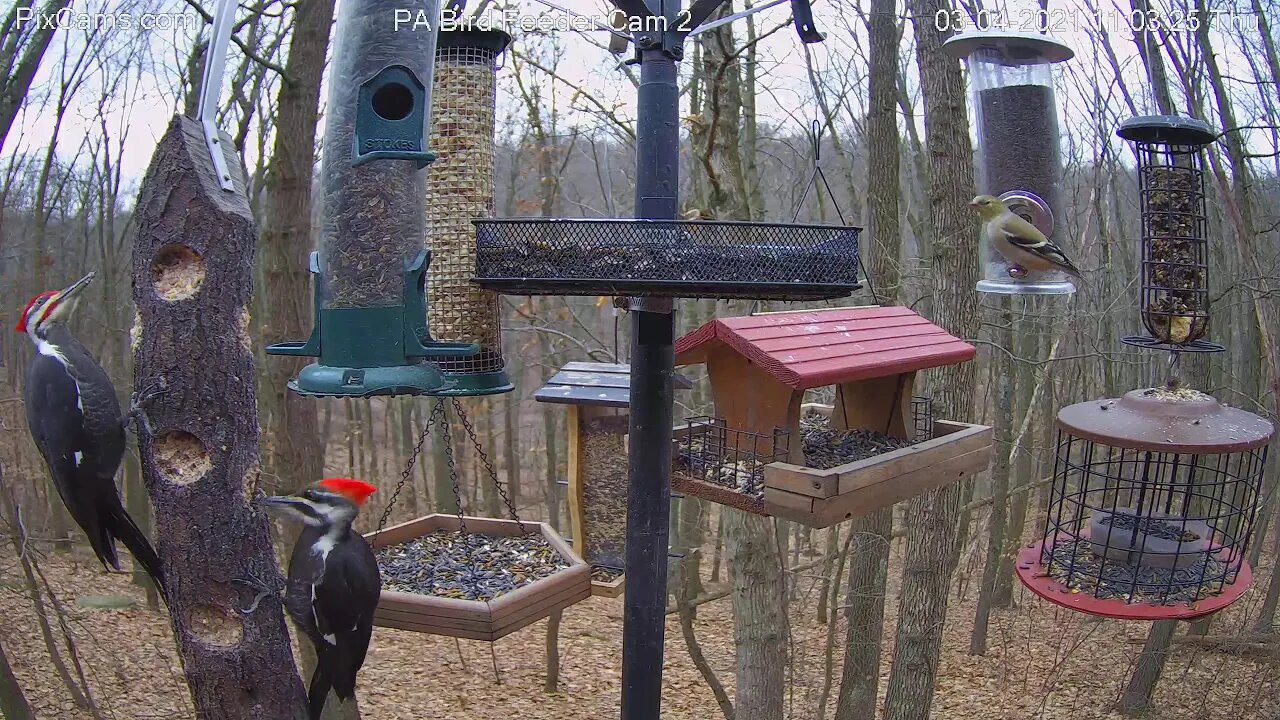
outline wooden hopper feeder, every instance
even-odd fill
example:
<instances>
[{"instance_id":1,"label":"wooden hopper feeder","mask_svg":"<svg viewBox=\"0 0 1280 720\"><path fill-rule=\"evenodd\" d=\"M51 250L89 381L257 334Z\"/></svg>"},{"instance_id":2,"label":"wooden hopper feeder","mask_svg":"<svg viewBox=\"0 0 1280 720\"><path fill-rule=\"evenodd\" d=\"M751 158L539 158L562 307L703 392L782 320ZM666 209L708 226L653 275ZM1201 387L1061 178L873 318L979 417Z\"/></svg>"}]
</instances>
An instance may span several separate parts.
<instances>
[{"instance_id":1,"label":"wooden hopper feeder","mask_svg":"<svg viewBox=\"0 0 1280 720\"><path fill-rule=\"evenodd\" d=\"M524 528L531 533L539 533L569 564L568 568L498 596L490 601L466 600L383 590L374 615L374 624L383 627L485 641L494 641L587 598L590 594L590 568L550 526L543 523L523 521ZM456 531L461 526L457 515L434 514L365 535L375 551L384 547L402 544L442 529ZM521 535L521 524L516 521L467 516L465 520L467 531L482 535L503 537Z\"/></svg>"},{"instance_id":2,"label":"wooden hopper feeder","mask_svg":"<svg viewBox=\"0 0 1280 720\"><path fill-rule=\"evenodd\" d=\"M537 401L567 405L568 414L568 504L574 546L593 568L621 571L625 557L625 539L628 487L628 453L630 366L625 364L570 362L534 394ZM624 578L619 574L608 581L592 579L592 595L614 597L622 595ZM678 389L689 389L693 384L686 378L676 374L673 385Z\"/></svg>"},{"instance_id":3,"label":"wooden hopper feeder","mask_svg":"<svg viewBox=\"0 0 1280 720\"><path fill-rule=\"evenodd\" d=\"M942 420L933 421L933 437L906 447L828 469L806 468L800 431L804 391L814 388L836 385L836 402L829 412L833 430L863 429L905 440L914 439L911 406L916 371L969 361L977 350L905 307L867 307L774 313L714 320L680 339L675 345L677 366L706 363L717 415L692 421L676 429L674 489L757 514L779 516L813 527L826 527L909 498L987 468L991 456L992 428ZM731 486L746 483L746 491Z\"/></svg>"}]
</instances>

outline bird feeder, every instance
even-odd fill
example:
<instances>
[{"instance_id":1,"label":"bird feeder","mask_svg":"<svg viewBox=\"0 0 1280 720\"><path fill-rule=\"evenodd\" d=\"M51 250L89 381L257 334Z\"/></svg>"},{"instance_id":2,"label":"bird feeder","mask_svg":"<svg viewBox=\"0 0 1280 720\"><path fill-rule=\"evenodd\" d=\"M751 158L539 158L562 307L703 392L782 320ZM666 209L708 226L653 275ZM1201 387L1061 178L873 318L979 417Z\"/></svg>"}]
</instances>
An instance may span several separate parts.
<instances>
[{"instance_id":1,"label":"bird feeder","mask_svg":"<svg viewBox=\"0 0 1280 720\"><path fill-rule=\"evenodd\" d=\"M1068 46L1041 34L1015 32L976 31L957 34L943 44L944 52L967 62L971 105L974 109L979 153L976 178L979 192L995 196L1061 246L1061 238L1054 239L1056 223L1061 223L1061 152L1052 66L1075 56ZM1012 263L987 241L984 234L979 243L984 273L976 288L983 293L1057 295L1074 293L1075 287L1063 272L1030 270Z\"/></svg>"},{"instance_id":2,"label":"bird feeder","mask_svg":"<svg viewBox=\"0 0 1280 720\"><path fill-rule=\"evenodd\" d=\"M1148 335L1125 338L1126 344L1178 351L1223 351L1224 347L1203 340L1208 330L1208 307L1209 303L1205 190L1201 151L1217 137L1203 120L1174 116L1140 116L1123 122L1116 134L1133 143L1137 157L1141 221L1141 318Z\"/></svg>"},{"instance_id":3,"label":"bird feeder","mask_svg":"<svg viewBox=\"0 0 1280 720\"><path fill-rule=\"evenodd\" d=\"M511 41L510 35L499 30L440 30L434 72L432 150L438 155L427 178L429 245L434 258L428 286L431 327L438 339L480 345L479 354L437 359L444 377L457 383L446 395L482 395L511 391L513 387L506 373L501 344L499 296L472 283L476 265L473 220L494 215L494 154L496 75L496 59Z\"/></svg>"},{"instance_id":4,"label":"bird feeder","mask_svg":"<svg viewBox=\"0 0 1280 720\"><path fill-rule=\"evenodd\" d=\"M714 400L715 416L695 418L677 428L672 487L684 492L756 514L780 516L819 529L862 515L978 472L988 466L992 450L992 428L943 420L932 420L932 437L917 442L911 416L916 371L970 361L977 350L905 307L861 307L765 314L714 320L676 342L676 366L705 362ZM835 385L835 402L825 422L801 405L806 390Z\"/></svg>"},{"instance_id":5,"label":"bird feeder","mask_svg":"<svg viewBox=\"0 0 1280 720\"><path fill-rule=\"evenodd\" d=\"M441 530L453 532L475 532L478 539L511 537L532 532L544 539L565 568L491 599L468 599L421 594L383 589L374 616L374 624L383 627L477 640L494 641L588 598L590 594L590 568L548 524L525 521L520 523L477 517L434 514L366 535L375 551L413 541ZM462 570L478 576L484 575L484 568L472 565ZM422 567L424 573L442 573L442 568Z\"/></svg>"},{"instance_id":6,"label":"bird feeder","mask_svg":"<svg viewBox=\"0 0 1280 720\"><path fill-rule=\"evenodd\" d=\"M567 405L568 415L568 506L575 548L593 568L592 595L615 597L623 592L622 570L625 557L628 484L628 442L630 395L630 367L625 364L570 362L534 394L537 401ZM687 377L676 375L672 382L676 389L687 389L693 386Z\"/></svg>"},{"instance_id":7,"label":"bird feeder","mask_svg":"<svg viewBox=\"0 0 1280 720\"><path fill-rule=\"evenodd\" d=\"M426 328L425 283L431 256L424 248L426 233L426 169L435 157L427 148L437 22L430 23L431 29L397 26L404 13L439 18L439 0L366 0L342 4L336 24L319 192L321 223L318 252L312 254L310 269L314 276L315 324L310 340L269 345L268 354L318 357L319 361L304 368L289 387L303 395L350 396L439 393L457 384L446 379L431 358L476 355L480 347L470 343L436 343Z\"/></svg>"},{"instance_id":8,"label":"bird feeder","mask_svg":"<svg viewBox=\"0 0 1280 720\"><path fill-rule=\"evenodd\" d=\"M1252 571L1245 558L1260 500L1267 446L1275 431L1270 421L1243 410L1224 406L1210 396L1192 389L1165 387L1131 391L1121 398L1082 402L1058 412L1058 445L1045 529L1041 540L1022 549L1016 570L1022 582L1040 597L1075 610L1120 619L1192 619L1221 610L1239 598L1251 583Z\"/></svg>"}]
</instances>

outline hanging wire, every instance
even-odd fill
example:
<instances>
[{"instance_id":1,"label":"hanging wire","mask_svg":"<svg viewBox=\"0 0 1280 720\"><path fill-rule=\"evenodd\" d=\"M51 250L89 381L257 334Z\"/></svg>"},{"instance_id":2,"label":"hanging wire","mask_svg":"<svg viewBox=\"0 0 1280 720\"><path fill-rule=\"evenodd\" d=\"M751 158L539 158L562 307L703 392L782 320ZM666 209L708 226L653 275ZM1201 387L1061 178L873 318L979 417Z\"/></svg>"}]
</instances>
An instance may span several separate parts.
<instances>
[{"instance_id":1,"label":"hanging wire","mask_svg":"<svg viewBox=\"0 0 1280 720\"><path fill-rule=\"evenodd\" d=\"M487 474L492 483L499 493L512 518L518 525L523 533L527 534L528 530L519 517L515 505L498 479L496 470L479 442L473 426L468 419L459 399L453 398L453 407L467 433L472 445L485 468Z\"/></svg>"},{"instance_id":2,"label":"hanging wire","mask_svg":"<svg viewBox=\"0 0 1280 720\"><path fill-rule=\"evenodd\" d=\"M398 498L411 476L417 460L421 454L425 443L436 418L436 413L433 411L423 428L416 444L408 460L394 491L385 508L375 533L375 540L382 531L392 512Z\"/></svg>"}]
</instances>

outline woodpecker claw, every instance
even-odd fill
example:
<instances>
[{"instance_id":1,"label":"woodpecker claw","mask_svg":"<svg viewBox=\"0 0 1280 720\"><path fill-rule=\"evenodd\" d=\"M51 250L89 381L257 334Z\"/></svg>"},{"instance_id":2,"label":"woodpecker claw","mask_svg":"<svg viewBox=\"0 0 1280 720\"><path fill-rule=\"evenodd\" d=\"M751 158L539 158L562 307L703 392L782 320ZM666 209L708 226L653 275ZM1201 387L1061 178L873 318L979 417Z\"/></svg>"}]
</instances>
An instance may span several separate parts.
<instances>
[{"instance_id":1,"label":"woodpecker claw","mask_svg":"<svg viewBox=\"0 0 1280 720\"><path fill-rule=\"evenodd\" d=\"M246 587L257 592L251 604L245 608L237 608L242 615L249 615L256 611L261 602L269 596L278 596L283 590L282 584L278 581L273 585L252 576L248 578L236 578L230 581L234 584Z\"/></svg>"},{"instance_id":2,"label":"woodpecker claw","mask_svg":"<svg viewBox=\"0 0 1280 720\"><path fill-rule=\"evenodd\" d=\"M168 392L165 382L161 381L143 388L140 392L135 393L131 399L129 411L125 414L124 423L127 429L132 426L146 431L150 435L151 427L146 410L156 398Z\"/></svg>"}]
</instances>

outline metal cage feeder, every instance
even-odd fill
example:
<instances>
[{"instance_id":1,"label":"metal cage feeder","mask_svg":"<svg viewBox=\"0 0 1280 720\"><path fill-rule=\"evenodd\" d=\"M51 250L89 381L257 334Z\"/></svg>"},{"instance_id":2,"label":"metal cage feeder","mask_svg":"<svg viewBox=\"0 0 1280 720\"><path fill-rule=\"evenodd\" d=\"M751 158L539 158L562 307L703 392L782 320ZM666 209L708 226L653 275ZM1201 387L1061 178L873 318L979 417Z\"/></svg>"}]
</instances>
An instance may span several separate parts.
<instances>
[{"instance_id":1,"label":"metal cage feeder","mask_svg":"<svg viewBox=\"0 0 1280 720\"><path fill-rule=\"evenodd\" d=\"M1275 430L1268 420L1242 410L1224 406L1211 396L1191 389L1154 388L1131 391L1121 398L1085 402L1063 408L1058 415L1058 445L1044 531L1040 540L1025 547L1018 557L1017 572L1021 581L1039 597L1075 610L1117 619L1190 619L1217 612L1241 597L1252 581L1252 571L1245 558L1259 506L1267 449Z\"/></svg>"},{"instance_id":2,"label":"metal cage feeder","mask_svg":"<svg viewBox=\"0 0 1280 720\"><path fill-rule=\"evenodd\" d=\"M971 31L951 36L941 47L953 58L967 60L970 103L974 112L980 158L976 166L979 191L999 198L1052 240L1057 225L1054 215L1062 212L1060 138L1052 66L1075 57L1070 47L1044 35L1023 32ZM975 287L983 293L1037 295L1062 295L1074 293L1076 287L1063 272L1029 270L1013 263L988 242L984 235L979 241L983 277Z\"/></svg>"},{"instance_id":3,"label":"metal cage feeder","mask_svg":"<svg viewBox=\"0 0 1280 720\"><path fill-rule=\"evenodd\" d=\"M1146 335L1123 338L1127 345L1176 351L1222 352L1223 346L1204 340L1209 328L1209 281L1205 181L1201 154L1204 147L1216 140L1216 136L1204 121L1179 116L1140 116L1122 122L1116 134L1135 145L1141 214L1141 316Z\"/></svg>"},{"instance_id":4,"label":"metal cage feeder","mask_svg":"<svg viewBox=\"0 0 1280 720\"><path fill-rule=\"evenodd\" d=\"M319 361L303 368L289 388L303 395L358 397L405 394L436 394L457 384L445 378L432 358L474 355L481 349L473 343L438 343L431 336L426 326L426 275L432 256L422 245L426 234L426 168L436 157L427 149L437 30L402 31L395 26L396 11L407 10L428 17L439 17L440 0L366 0L342 5L337 19L320 182L321 225L318 251L311 255L310 269L314 276L315 325L308 341L268 345L267 354L316 357Z\"/></svg>"}]
</instances>

